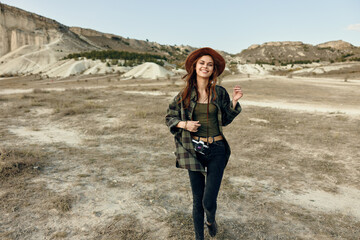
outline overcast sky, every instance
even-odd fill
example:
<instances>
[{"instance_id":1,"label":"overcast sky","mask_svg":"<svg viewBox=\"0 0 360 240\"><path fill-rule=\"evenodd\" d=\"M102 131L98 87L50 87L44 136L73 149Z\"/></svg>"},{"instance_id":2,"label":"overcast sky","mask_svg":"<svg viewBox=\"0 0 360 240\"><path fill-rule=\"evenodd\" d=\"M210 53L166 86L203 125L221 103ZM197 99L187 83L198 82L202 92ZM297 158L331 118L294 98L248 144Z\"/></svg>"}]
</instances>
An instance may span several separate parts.
<instances>
[{"instance_id":1,"label":"overcast sky","mask_svg":"<svg viewBox=\"0 0 360 240\"><path fill-rule=\"evenodd\" d=\"M203 47L207 46L235 54L253 44L260 44L271 41L301 41L305 43L316 44L334 40L343 40L360 47L360 0L304 0L300 1L290 0L210 0L206 1L186 0L177 1L167 0L105 0L101 1L85 0L6 0L0 2L13 6L53 19L67 26L76 26L136 39L154 41L161 44L178 45L189 45L195 47Z\"/></svg>"}]
</instances>

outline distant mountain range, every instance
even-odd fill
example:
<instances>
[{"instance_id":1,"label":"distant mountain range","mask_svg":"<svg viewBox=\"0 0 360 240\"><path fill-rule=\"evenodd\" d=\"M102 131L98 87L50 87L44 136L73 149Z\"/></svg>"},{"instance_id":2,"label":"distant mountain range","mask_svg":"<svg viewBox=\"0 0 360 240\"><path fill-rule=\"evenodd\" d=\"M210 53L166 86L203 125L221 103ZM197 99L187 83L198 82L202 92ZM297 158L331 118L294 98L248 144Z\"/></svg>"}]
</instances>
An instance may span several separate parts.
<instances>
[{"instance_id":1,"label":"distant mountain range","mask_svg":"<svg viewBox=\"0 0 360 240\"><path fill-rule=\"evenodd\" d=\"M305 63L325 61L332 62L355 61L360 61L360 48L354 46L347 42L340 40L336 41L332 41L316 45L307 44L300 42L291 42L287 41L283 42L269 42L259 45L255 44L236 55L245 63L264 63L276 65L277 64L283 65L300 63Z\"/></svg>"},{"instance_id":2,"label":"distant mountain range","mask_svg":"<svg viewBox=\"0 0 360 240\"><path fill-rule=\"evenodd\" d=\"M0 3L0 73L39 73L44 65L53 64L71 53L90 51L111 50L142 53L150 53L166 57L167 61L179 67L183 62L188 54L196 48L183 45L179 46L163 45L155 42L127 38L113 34L103 33L94 30L77 27L68 27L54 20L14 7ZM252 63L280 65L305 63L325 61L331 62L354 61L360 61L360 48L340 40L323 43L315 46L299 42L270 42L259 45L253 45L237 54L230 54L220 50L219 51L229 63Z\"/></svg>"}]
</instances>

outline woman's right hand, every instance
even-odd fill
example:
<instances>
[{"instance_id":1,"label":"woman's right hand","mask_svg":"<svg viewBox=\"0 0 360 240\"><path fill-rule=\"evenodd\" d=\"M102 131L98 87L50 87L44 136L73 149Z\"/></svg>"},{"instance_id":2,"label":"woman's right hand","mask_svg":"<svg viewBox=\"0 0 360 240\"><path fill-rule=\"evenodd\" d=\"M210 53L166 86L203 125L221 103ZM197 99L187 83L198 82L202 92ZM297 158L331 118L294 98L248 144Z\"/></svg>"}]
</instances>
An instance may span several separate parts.
<instances>
[{"instance_id":1,"label":"woman's right hand","mask_svg":"<svg viewBox=\"0 0 360 240\"><path fill-rule=\"evenodd\" d=\"M200 123L199 125L199 121L187 121L187 123L185 127L185 130L192 132L196 132L198 131L198 127L202 126L201 125Z\"/></svg>"}]
</instances>

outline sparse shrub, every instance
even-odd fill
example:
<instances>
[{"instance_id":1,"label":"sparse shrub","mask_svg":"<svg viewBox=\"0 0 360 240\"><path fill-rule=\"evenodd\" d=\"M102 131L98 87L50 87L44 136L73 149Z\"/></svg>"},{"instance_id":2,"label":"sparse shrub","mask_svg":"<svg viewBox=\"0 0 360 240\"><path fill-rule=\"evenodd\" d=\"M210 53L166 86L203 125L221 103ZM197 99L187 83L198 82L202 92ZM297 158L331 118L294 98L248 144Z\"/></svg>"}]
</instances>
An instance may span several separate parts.
<instances>
[{"instance_id":1,"label":"sparse shrub","mask_svg":"<svg viewBox=\"0 0 360 240\"><path fill-rule=\"evenodd\" d=\"M59 231L61 232L57 232L50 238L53 239L57 239L66 238L68 235L68 233L64 231Z\"/></svg>"},{"instance_id":2,"label":"sparse shrub","mask_svg":"<svg viewBox=\"0 0 360 240\"><path fill-rule=\"evenodd\" d=\"M74 197L73 197L70 195L65 195L63 196L58 196L53 198L52 201L53 207L61 212L67 212L71 210L72 205L74 201Z\"/></svg>"},{"instance_id":3,"label":"sparse shrub","mask_svg":"<svg viewBox=\"0 0 360 240\"><path fill-rule=\"evenodd\" d=\"M352 58L349 60L354 61L360 61L360 57L355 57L357 58Z\"/></svg>"},{"instance_id":4,"label":"sparse shrub","mask_svg":"<svg viewBox=\"0 0 360 240\"><path fill-rule=\"evenodd\" d=\"M21 96L21 99L32 99L36 98L32 95L25 94Z\"/></svg>"},{"instance_id":5,"label":"sparse shrub","mask_svg":"<svg viewBox=\"0 0 360 240\"><path fill-rule=\"evenodd\" d=\"M182 234L182 239L193 239L194 234L192 228L193 230L193 225L192 220L191 213L187 212L175 211L170 215L168 216L163 220L166 222L171 226L171 232L169 233L169 237L172 238L174 237L176 239L178 235L177 235L180 230Z\"/></svg>"},{"instance_id":6,"label":"sparse shrub","mask_svg":"<svg viewBox=\"0 0 360 240\"><path fill-rule=\"evenodd\" d=\"M118 60L116 59L114 59L111 61L111 65L117 65L118 64Z\"/></svg>"},{"instance_id":7,"label":"sparse shrub","mask_svg":"<svg viewBox=\"0 0 360 240\"><path fill-rule=\"evenodd\" d=\"M113 221L109 223L105 226L97 230L99 236L94 239L127 239L131 240L140 239L151 239L150 230L144 228L143 224L133 215L118 215L114 217Z\"/></svg>"},{"instance_id":8,"label":"sparse shrub","mask_svg":"<svg viewBox=\"0 0 360 240\"><path fill-rule=\"evenodd\" d=\"M10 177L20 174L24 172L37 172L39 169L45 156L46 155L36 149L26 149L28 148L16 149L11 148L9 149L0 149L0 182Z\"/></svg>"},{"instance_id":9,"label":"sparse shrub","mask_svg":"<svg viewBox=\"0 0 360 240\"><path fill-rule=\"evenodd\" d=\"M38 94L50 93L51 92L41 89L35 88L34 90L33 88L33 93Z\"/></svg>"},{"instance_id":10,"label":"sparse shrub","mask_svg":"<svg viewBox=\"0 0 360 240\"><path fill-rule=\"evenodd\" d=\"M164 56L146 53L140 53L121 51L109 50L105 50L107 51L97 51L85 52L69 54L65 59L76 59L80 57L84 57L88 59L101 59L103 63L104 62L108 59L119 60L121 59L126 60L132 60L138 62L146 62L160 60L166 60L168 59ZM130 44L122 40L123 44L124 43L128 45Z\"/></svg>"},{"instance_id":11,"label":"sparse shrub","mask_svg":"<svg viewBox=\"0 0 360 240\"><path fill-rule=\"evenodd\" d=\"M99 104L92 102L86 102L82 104L76 104L78 105L69 108L60 110L64 116L68 116L80 114L83 114L91 112L96 109L100 109L104 107L103 106Z\"/></svg>"}]
</instances>

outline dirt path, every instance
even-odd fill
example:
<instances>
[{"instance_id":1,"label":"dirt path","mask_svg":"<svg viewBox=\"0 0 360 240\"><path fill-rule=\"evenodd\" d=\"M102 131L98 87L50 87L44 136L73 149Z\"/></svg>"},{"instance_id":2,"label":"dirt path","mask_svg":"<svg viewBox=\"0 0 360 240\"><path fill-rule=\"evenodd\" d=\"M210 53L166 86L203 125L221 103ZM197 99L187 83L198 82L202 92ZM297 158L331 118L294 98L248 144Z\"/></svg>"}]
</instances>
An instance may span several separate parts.
<instances>
[{"instance_id":1,"label":"dirt path","mask_svg":"<svg viewBox=\"0 0 360 240\"><path fill-rule=\"evenodd\" d=\"M303 104L295 103L291 103L283 101L261 101L245 100L241 100L240 103L244 106L251 106L268 107L282 109L286 110L303 111L307 112L330 113L345 114L353 116L360 116L360 108L356 108L349 106L336 107L329 105L321 104L301 103ZM124 91L124 93L132 94L151 95L170 95L170 98L174 97L178 92L146 91ZM34 91L34 89L7 89L3 90L0 90L0 95L16 94L21 93L30 93ZM146 84L131 84L121 85L122 87L149 86L159 86L166 85L166 83L150 83ZM70 88L72 89L101 89L110 87L109 86L104 86L75 87ZM41 90L48 91L65 91L67 88L44 88Z\"/></svg>"},{"instance_id":2,"label":"dirt path","mask_svg":"<svg viewBox=\"0 0 360 240\"><path fill-rule=\"evenodd\" d=\"M295 76L291 78L289 78L285 76L265 75L251 76L250 78L242 76L243 75L231 75L226 77L223 81L225 84L225 82L229 82L254 81L259 80L270 79L279 80L289 82L297 83L301 82L306 83L329 84L342 85L360 85L360 79L351 79L346 82L345 83L343 79L329 78L321 78L301 77Z\"/></svg>"},{"instance_id":3,"label":"dirt path","mask_svg":"<svg viewBox=\"0 0 360 240\"><path fill-rule=\"evenodd\" d=\"M243 100L242 99L241 104L245 106L251 106L268 107L287 110L301 111L308 112L329 113L344 114L354 116L360 116L360 108L352 108L347 106L341 107L336 107L328 105L318 104L302 104L292 103L277 101L262 101L260 102L248 100Z\"/></svg>"},{"instance_id":4,"label":"dirt path","mask_svg":"<svg viewBox=\"0 0 360 240\"><path fill-rule=\"evenodd\" d=\"M258 101L244 100L240 100L240 102L243 107L250 106L267 107L288 110L299 111L319 113L329 113L344 114L354 116L360 116L360 108L353 108L349 106L340 107L336 107L328 105L310 104L303 104L291 103L283 101ZM158 96L165 95L170 95L169 99L173 98L178 92L167 92L169 93L158 91L124 91L124 93L132 94L147 95L154 95Z\"/></svg>"}]
</instances>

